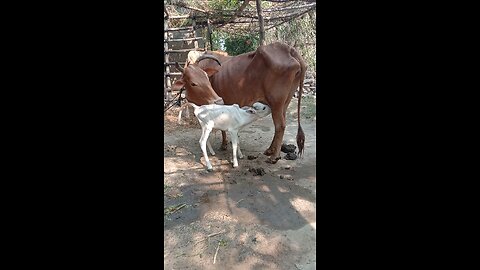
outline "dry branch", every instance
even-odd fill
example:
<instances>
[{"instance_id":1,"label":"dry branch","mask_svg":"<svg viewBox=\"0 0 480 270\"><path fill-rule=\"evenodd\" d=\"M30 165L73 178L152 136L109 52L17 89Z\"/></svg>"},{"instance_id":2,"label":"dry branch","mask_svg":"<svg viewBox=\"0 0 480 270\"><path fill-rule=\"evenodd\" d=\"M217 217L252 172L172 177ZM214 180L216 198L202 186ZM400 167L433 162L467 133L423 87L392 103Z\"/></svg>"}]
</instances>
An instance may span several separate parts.
<instances>
[{"instance_id":1,"label":"dry branch","mask_svg":"<svg viewBox=\"0 0 480 270\"><path fill-rule=\"evenodd\" d=\"M208 238L211 237L221 234L227 232L224 230L221 231L217 233L214 233L207 236Z\"/></svg>"},{"instance_id":2,"label":"dry branch","mask_svg":"<svg viewBox=\"0 0 480 270\"><path fill-rule=\"evenodd\" d=\"M266 29L264 30L268 30L272 28L276 27L292 20L298 17L299 17L304 14L308 13L311 10L309 9L307 10L302 12L296 13L288 17L289 18L285 20L280 23L274 25L269 27Z\"/></svg>"},{"instance_id":3,"label":"dry branch","mask_svg":"<svg viewBox=\"0 0 480 270\"><path fill-rule=\"evenodd\" d=\"M182 2L176 2L171 4L177 6L184 8L200 12L204 13L208 13L207 11L197 8L189 6L186 3Z\"/></svg>"},{"instance_id":4,"label":"dry branch","mask_svg":"<svg viewBox=\"0 0 480 270\"><path fill-rule=\"evenodd\" d=\"M293 6L278 8L268 9L262 11L266 12L273 12L289 10L299 9L303 8L312 7L316 6L316 3L310 3L312 4L308 4L299 6Z\"/></svg>"},{"instance_id":5,"label":"dry branch","mask_svg":"<svg viewBox=\"0 0 480 270\"><path fill-rule=\"evenodd\" d=\"M217 255L218 253L219 248L220 244L220 241L217 246L217 247L214 257L213 264L215 264Z\"/></svg>"},{"instance_id":6,"label":"dry branch","mask_svg":"<svg viewBox=\"0 0 480 270\"><path fill-rule=\"evenodd\" d=\"M196 242L194 245L195 246L200 243L207 240L211 237L221 234L226 232L226 230L222 230L222 231L215 233L213 233L207 236L203 239Z\"/></svg>"},{"instance_id":7,"label":"dry branch","mask_svg":"<svg viewBox=\"0 0 480 270\"><path fill-rule=\"evenodd\" d=\"M234 14L228 21L224 23L217 27L221 27L228 23L233 22L243 11L247 6L250 1L251 0L245 0L244 2ZM211 22L211 24L216 24L215 22Z\"/></svg>"}]
</instances>

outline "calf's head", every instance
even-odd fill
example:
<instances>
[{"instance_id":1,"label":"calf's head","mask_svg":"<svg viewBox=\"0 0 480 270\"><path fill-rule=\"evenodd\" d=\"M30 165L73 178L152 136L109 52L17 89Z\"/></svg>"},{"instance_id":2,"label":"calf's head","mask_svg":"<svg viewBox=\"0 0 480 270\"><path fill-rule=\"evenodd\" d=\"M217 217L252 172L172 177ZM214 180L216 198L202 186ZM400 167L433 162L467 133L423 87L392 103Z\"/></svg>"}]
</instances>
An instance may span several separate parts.
<instances>
[{"instance_id":1,"label":"calf's head","mask_svg":"<svg viewBox=\"0 0 480 270\"><path fill-rule=\"evenodd\" d=\"M241 108L247 111L247 112L251 114L255 114L257 117L262 118L270 114L271 112L271 108L267 105L264 104L260 102L255 102L251 107L247 106Z\"/></svg>"},{"instance_id":2,"label":"calf's head","mask_svg":"<svg viewBox=\"0 0 480 270\"><path fill-rule=\"evenodd\" d=\"M214 91L210 82L209 77L216 73L219 69L210 67L202 69L197 65L200 61L208 58L217 61L219 65L221 65L218 59L211 55L203 55L197 59L195 63L189 64L184 68L180 67L176 62L176 68L182 72L182 77L173 84L172 89L174 91L180 90L184 86L186 89L185 97L188 101L197 105L217 104L224 105L223 99Z\"/></svg>"}]
</instances>

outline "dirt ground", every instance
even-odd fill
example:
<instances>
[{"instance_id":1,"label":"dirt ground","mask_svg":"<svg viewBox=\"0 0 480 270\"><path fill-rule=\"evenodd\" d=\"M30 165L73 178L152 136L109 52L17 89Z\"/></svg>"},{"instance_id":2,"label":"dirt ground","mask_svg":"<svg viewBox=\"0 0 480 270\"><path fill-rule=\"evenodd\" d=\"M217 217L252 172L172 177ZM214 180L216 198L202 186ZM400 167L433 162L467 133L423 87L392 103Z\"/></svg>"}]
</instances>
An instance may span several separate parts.
<instances>
[{"instance_id":1,"label":"dirt ground","mask_svg":"<svg viewBox=\"0 0 480 270\"><path fill-rule=\"evenodd\" d=\"M312 101L303 103L301 122L305 135L305 157L294 160L285 160L285 153L281 153L282 159L275 164L266 163L267 157L263 153L270 144L274 133L274 128L271 116L267 116L239 132L239 142L245 158L239 160L239 168L232 168L230 161L232 154L231 143L226 151L220 150L221 140L221 133L212 134L212 144L217 156L208 155L215 171L207 172L198 141L201 134L201 128L192 112L190 120L180 125L176 123L178 112L178 108L173 108L165 115L164 171L164 269L316 269L316 152L315 99L309 97ZM297 123L296 118L297 99L293 98L287 114L287 124L284 140L286 144L296 144ZM256 175L250 168L263 168L266 174ZM253 156L257 158L249 160L246 156Z\"/></svg>"}]
</instances>

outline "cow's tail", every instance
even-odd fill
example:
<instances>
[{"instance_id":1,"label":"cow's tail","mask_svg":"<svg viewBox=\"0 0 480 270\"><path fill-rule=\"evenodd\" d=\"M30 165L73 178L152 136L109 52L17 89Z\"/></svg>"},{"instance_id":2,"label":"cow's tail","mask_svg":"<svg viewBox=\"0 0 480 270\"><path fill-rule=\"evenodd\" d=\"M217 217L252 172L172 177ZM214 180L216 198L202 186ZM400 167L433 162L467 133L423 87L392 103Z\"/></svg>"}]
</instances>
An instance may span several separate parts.
<instances>
[{"instance_id":1,"label":"cow's tail","mask_svg":"<svg viewBox=\"0 0 480 270\"><path fill-rule=\"evenodd\" d=\"M300 78L298 94L298 107L297 111L298 117L298 129L296 138L299 151L298 152L300 158L303 154L304 150L305 135L301 126L300 119L301 102L304 84L304 80L306 71L306 65L303 59L298 52L294 49L292 50L293 54L296 60L300 63L301 69L300 74Z\"/></svg>"}]
</instances>

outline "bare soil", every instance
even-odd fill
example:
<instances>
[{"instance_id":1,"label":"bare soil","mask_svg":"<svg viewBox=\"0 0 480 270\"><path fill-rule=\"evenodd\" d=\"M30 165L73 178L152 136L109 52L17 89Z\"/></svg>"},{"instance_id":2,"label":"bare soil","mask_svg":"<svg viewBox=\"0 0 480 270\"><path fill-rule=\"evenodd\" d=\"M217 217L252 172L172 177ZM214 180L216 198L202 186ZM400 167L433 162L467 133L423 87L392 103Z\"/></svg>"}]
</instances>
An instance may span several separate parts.
<instances>
[{"instance_id":1,"label":"bare soil","mask_svg":"<svg viewBox=\"0 0 480 270\"><path fill-rule=\"evenodd\" d=\"M315 269L316 263L316 151L315 102L306 102L302 112L302 126L305 133L305 152L303 157L295 160L285 160L286 153L282 153L282 159L275 164L266 163L267 157L263 153L270 144L274 134L274 128L271 116L265 117L239 132L241 150L246 158L239 160L239 167L233 169L230 160L232 156L231 143L226 151L220 150L222 133L212 134L212 144L217 156L208 155L215 171L207 172L199 144L201 129L191 109L191 120L177 125L178 108L172 108L165 116L164 167L164 269ZM284 143L296 145L297 124L296 119L297 99L293 98L289 106ZM253 169L263 168L265 174L257 176ZM257 157L250 160L247 156Z\"/></svg>"}]
</instances>

